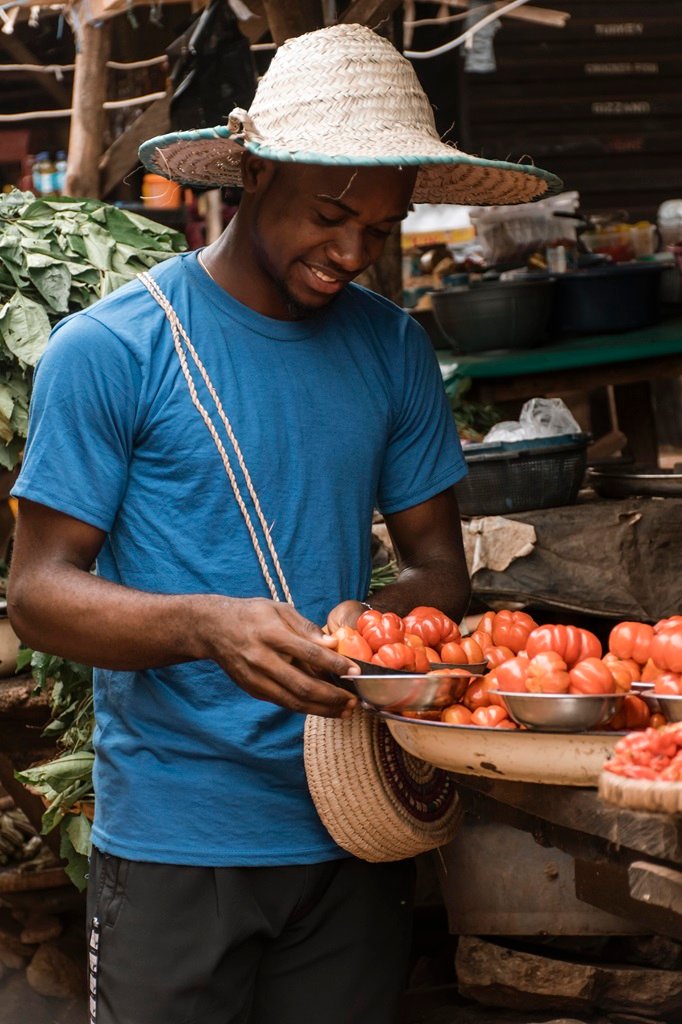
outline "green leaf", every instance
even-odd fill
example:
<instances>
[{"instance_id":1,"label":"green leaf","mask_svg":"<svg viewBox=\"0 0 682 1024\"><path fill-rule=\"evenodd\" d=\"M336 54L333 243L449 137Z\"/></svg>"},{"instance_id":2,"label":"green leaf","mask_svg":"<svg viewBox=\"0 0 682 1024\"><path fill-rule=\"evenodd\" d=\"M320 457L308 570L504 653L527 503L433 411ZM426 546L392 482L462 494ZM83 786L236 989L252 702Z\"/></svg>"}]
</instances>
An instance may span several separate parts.
<instances>
[{"instance_id":1,"label":"green leaf","mask_svg":"<svg viewBox=\"0 0 682 1024\"><path fill-rule=\"evenodd\" d=\"M83 891L87 886L87 879L89 864L89 856L90 846L88 833L87 853L78 846L82 844L82 837L79 830L80 826L74 827L73 821L78 822L83 815L77 817L68 816L74 820L62 820L60 828L60 855L66 862L64 870L69 878L79 891ZM74 839L75 831L77 843Z\"/></svg>"},{"instance_id":2,"label":"green leaf","mask_svg":"<svg viewBox=\"0 0 682 1024\"><path fill-rule=\"evenodd\" d=\"M18 291L0 309L0 333L6 346L19 360L22 365L34 366L45 349L51 327L50 322L43 307Z\"/></svg>"},{"instance_id":3,"label":"green leaf","mask_svg":"<svg viewBox=\"0 0 682 1024\"><path fill-rule=\"evenodd\" d=\"M71 282L71 275L67 265L61 260L42 254L32 253L27 258L29 276L36 289L54 311L60 313L67 313L69 309L69 298Z\"/></svg>"},{"instance_id":4,"label":"green leaf","mask_svg":"<svg viewBox=\"0 0 682 1024\"><path fill-rule=\"evenodd\" d=\"M67 832L75 850L79 853L87 857L91 854L91 823L84 813L77 814L79 815L72 814L69 821L65 823L65 831Z\"/></svg>"}]
</instances>

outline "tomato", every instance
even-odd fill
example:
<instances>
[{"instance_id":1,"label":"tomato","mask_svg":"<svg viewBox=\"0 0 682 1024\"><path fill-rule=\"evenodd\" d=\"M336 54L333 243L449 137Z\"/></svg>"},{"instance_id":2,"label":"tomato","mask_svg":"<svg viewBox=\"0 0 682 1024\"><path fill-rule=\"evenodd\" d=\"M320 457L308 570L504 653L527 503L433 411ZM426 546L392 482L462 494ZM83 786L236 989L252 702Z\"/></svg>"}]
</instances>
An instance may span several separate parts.
<instances>
[{"instance_id":1,"label":"tomato","mask_svg":"<svg viewBox=\"0 0 682 1024\"><path fill-rule=\"evenodd\" d=\"M486 633L492 637L492 632L496 614L494 611L488 611L483 616L477 625L476 630Z\"/></svg>"},{"instance_id":2,"label":"tomato","mask_svg":"<svg viewBox=\"0 0 682 1024\"><path fill-rule=\"evenodd\" d=\"M377 652L382 645L404 642L405 629L402 619L397 614L390 612L382 613L376 610L372 609L366 611L358 618L356 626L373 651Z\"/></svg>"},{"instance_id":3,"label":"tomato","mask_svg":"<svg viewBox=\"0 0 682 1024\"><path fill-rule=\"evenodd\" d=\"M460 633L456 624L446 615L438 609L427 606L418 606L403 618L405 631L418 636L422 639L425 645L436 648L445 642L458 641L460 637Z\"/></svg>"},{"instance_id":4,"label":"tomato","mask_svg":"<svg viewBox=\"0 0 682 1024\"><path fill-rule=\"evenodd\" d=\"M580 627L559 625L546 625L537 628L530 633L526 646L526 650L530 658L545 651L553 651L559 654L570 669L580 661L590 657L601 658L602 650L601 643L593 633Z\"/></svg>"},{"instance_id":5,"label":"tomato","mask_svg":"<svg viewBox=\"0 0 682 1024\"><path fill-rule=\"evenodd\" d=\"M538 626L530 616L523 612L503 610L496 614L492 627L492 641L497 646L506 646L516 653L524 649L529 635Z\"/></svg>"},{"instance_id":6,"label":"tomato","mask_svg":"<svg viewBox=\"0 0 682 1024\"><path fill-rule=\"evenodd\" d=\"M653 728L659 728L667 723L665 716L659 712L651 714L650 725Z\"/></svg>"},{"instance_id":7,"label":"tomato","mask_svg":"<svg viewBox=\"0 0 682 1024\"><path fill-rule=\"evenodd\" d=\"M640 665L633 658L622 659L611 653L607 653L602 659L612 673L617 689L625 692L629 691L632 683L641 680L642 670Z\"/></svg>"},{"instance_id":8,"label":"tomato","mask_svg":"<svg viewBox=\"0 0 682 1024\"><path fill-rule=\"evenodd\" d=\"M425 647L423 640L418 635L405 632L402 643L403 642L409 646L414 648Z\"/></svg>"},{"instance_id":9,"label":"tomato","mask_svg":"<svg viewBox=\"0 0 682 1024\"><path fill-rule=\"evenodd\" d=\"M472 712L472 724L484 727L495 727L503 720L509 717L506 709L499 706L493 706L485 707L481 706Z\"/></svg>"},{"instance_id":10,"label":"tomato","mask_svg":"<svg viewBox=\"0 0 682 1024\"><path fill-rule=\"evenodd\" d=\"M529 669L529 661L526 659L515 657L503 663L496 668L495 673L498 684L500 690L514 692L527 692L527 687L526 682Z\"/></svg>"},{"instance_id":11,"label":"tomato","mask_svg":"<svg viewBox=\"0 0 682 1024\"><path fill-rule=\"evenodd\" d=\"M481 707L488 707L495 703L500 703L501 699L494 700L490 691L489 684L480 680L476 680L468 686L462 699L462 703L470 710L473 711Z\"/></svg>"},{"instance_id":12,"label":"tomato","mask_svg":"<svg viewBox=\"0 0 682 1024\"><path fill-rule=\"evenodd\" d=\"M485 659L488 665L493 668L514 657L514 653L508 647L498 647L492 646L485 651Z\"/></svg>"},{"instance_id":13,"label":"tomato","mask_svg":"<svg viewBox=\"0 0 682 1024\"><path fill-rule=\"evenodd\" d=\"M566 664L556 652L549 651L540 653L531 659L528 664L528 673L526 679L526 687L529 692L544 693L566 693L569 688L570 680Z\"/></svg>"},{"instance_id":14,"label":"tomato","mask_svg":"<svg viewBox=\"0 0 682 1024\"><path fill-rule=\"evenodd\" d=\"M651 643L650 652L651 658L655 665L666 672L682 673L682 623L672 623L672 624L656 632Z\"/></svg>"},{"instance_id":15,"label":"tomato","mask_svg":"<svg viewBox=\"0 0 682 1024\"><path fill-rule=\"evenodd\" d=\"M514 722L510 719L506 718L499 721L493 728L499 729L516 730L519 728L518 724Z\"/></svg>"},{"instance_id":16,"label":"tomato","mask_svg":"<svg viewBox=\"0 0 682 1024\"><path fill-rule=\"evenodd\" d=\"M468 664L467 654L459 642L449 642L440 646L440 649L438 661L450 664Z\"/></svg>"},{"instance_id":17,"label":"tomato","mask_svg":"<svg viewBox=\"0 0 682 1024\"><path fill-rule=\"evenodd\" d=\"M654 683L654 693L663 696L678 696L682 695L682 675L675 673L664 673L657 678Z\"/></svg>"},{"instance_id":18,"label":"tomato","mask_svg":"<svg viewBox=\"0 0 682 1024\"><path fill-rule=\"evenodd\" d=\"M644 665L648 661L651 642L654 634L653 627L647 624L639 622L624 621L616 625L610 632L608 644L610 653L621 659L634 659L639 665Z\"/></svg>"},{"instance_id":19,"label":"tomato","mask_svg":"<svg viewBox=\"0 0 682 1024\"><path fill-rule=\"evenodd\" d=\"M587 657L572 668L569 674L570 678L569 692L587 694L608 694L616 691L615 681L609 667L599 657Z\"/></svg>"},{"instance_id":20,"label":"tomato","mask_svg":"<svg viewBox=\"0 0 682 1024\"><path fill-rule=\"evenodd\" d=\"M470 639L478 644L483 654L483 655L494 646L491 635L481 630L478 629L470 634Z\"/></svg>"},{"instance_id":21,"label":"tomato","mask_svg":"<svg viewBox=\"0 0 682 1024\"><path fill-rule=\"evenodd\" d=\"M340 655L351 658L369 662L372 657L372 650L367 642L357 630L350 627L339 627L332 635L337 641L337 650Z\"/></svg>"},{"instance_id":22,"label":"tomato","mask_svg":"<svg viewBox=\"0 0 682 1024\"><path fill-rule=\"evenodd\" d=\"M622 714L623 712L625 728L630 730L641 729L648 727L651 721L651 712L646 702L636 695L626 695L623 701Z\"/></svg>"},{"instance_id":23,"label":"tomato","mask_svg":"<svg viewBox=\"0 0 682 1024\"><path fill-rule=\"evenodd\" d=\"M484 661L483 651L477 642L471 637L465 637L461 640L460 645L466 656L466 662L469 664L477 664Z\"/></svg>"},{"instance_id":24,"label":"tomato","mask_svg":"<svg viewBox=\"0 0 682 1024\"><path fill-rule=\"evenodd\" d=\"M441 720L447 724L460 725L468 725L472 724L472 712L467 708L460 704L454 704L444 709L441 713Z\"/></svg>"},{"instance_id":25,"label":"tomato","mask_svg":"<svg viewBox=\"0 0 682 1024\"><path fill-rule=\"evenodd\" d=\"M393 670L403 670L414 671L415 667L415 649L410 647L403 643L399 642L383 644L371 658L371 662Z\"/></svg>"},{"instance_id":26,"label":"tomato","mask_svg":"<svg viewBox=\"0 0 682 1024\"><path fill-rule=\"evenodd\" d=\"M642 669L641 674L641 681L646 682L653 682L665 672L656 666L650 657Z\"/></svg>"},{"instance_id":27,"label":"tomato","mask_svg":"<svg viewBox=\"0 0 682 1024\"><path fill-rule=\"evenodd\" d=\"M677 629L682 627L682 615L675 615L658 621L653 628L655 634L672 629Z\"/></svg>"}]
</instances>

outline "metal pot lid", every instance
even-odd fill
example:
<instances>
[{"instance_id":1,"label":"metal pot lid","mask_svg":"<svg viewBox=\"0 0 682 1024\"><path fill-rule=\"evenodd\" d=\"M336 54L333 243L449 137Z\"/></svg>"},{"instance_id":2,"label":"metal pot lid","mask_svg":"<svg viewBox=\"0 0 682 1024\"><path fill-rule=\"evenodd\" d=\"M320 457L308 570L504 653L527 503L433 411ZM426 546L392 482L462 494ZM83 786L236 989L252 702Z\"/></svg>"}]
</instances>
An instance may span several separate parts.
<instances>
[{"instance_id":1,"label":"metal pot lid","mask_svg":"<svg viewBox=\"0 0 682 1024\"><path fill-rule=\"evenodd\" d=\"M669 470L654 466L637 466L619 467L615 466L598 468L590 467L587 471L587 481L597 493L609 497L627 497L639 495L664 497L669 496L682 497L682 463Z\"/></svg>"}]
</instances>

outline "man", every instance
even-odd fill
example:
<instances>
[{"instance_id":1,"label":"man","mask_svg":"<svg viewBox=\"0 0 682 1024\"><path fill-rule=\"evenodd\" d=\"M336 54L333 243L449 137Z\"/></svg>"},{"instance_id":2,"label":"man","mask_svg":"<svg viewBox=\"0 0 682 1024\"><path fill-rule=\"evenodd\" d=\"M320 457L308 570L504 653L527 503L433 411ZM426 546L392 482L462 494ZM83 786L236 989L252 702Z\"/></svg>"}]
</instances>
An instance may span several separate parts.
<instances>
[{"instance_id":1,"label":"man","mask_svg":"<svg viewBox=\"0 0 682 1024\"><path fill-rule=\"evenodd\" d=\"M29 442L16 492L20 500L10 591L11 621L27 644L96 666L96 814L89 897L96 1024L385 1024L394 1022L409 947L410 863L368 864L350 857L331 840L312 805L302 768L304 715L349 716L357 702L328 678L354 669L320 627L356 623L369 590L371 511L381 508L400 560L400 577L372 599L376 607L401 613L429 603L460 619L470 594L453 485L466 471L429 340L402 310L349 282L374 262L414 196L527 199L548 188L542 171L474 160L437 141L428 105L410 67L387 42L360 26L339 26L293 40L279 50L249 112L236 111L227 128L162 137L142 147L147 165L186 182L243 185L238 215L219 240L202 251L184 254L57 327L36 375Z\"/></svg>"}]
</instances>

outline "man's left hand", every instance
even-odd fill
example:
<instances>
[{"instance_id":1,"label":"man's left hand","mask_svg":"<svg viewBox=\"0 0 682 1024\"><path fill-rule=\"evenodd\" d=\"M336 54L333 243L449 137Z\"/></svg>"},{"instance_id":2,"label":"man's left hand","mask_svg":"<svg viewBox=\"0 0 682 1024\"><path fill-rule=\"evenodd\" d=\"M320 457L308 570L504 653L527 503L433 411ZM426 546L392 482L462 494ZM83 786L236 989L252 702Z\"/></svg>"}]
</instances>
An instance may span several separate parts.
<instances>
[{"instance_id":1,"label":"man's left hand","mask_svg":"<svg viewBox=\"0 0 682 1024\"><path fill-rule=\"evenodd\" d=\"M337 629L343 626L355 628L358 618L363 612L367 610L367 605L357 600L347 600L340 603L331 610L328 615L326 626L327 631L331 634Z\"/></svg>"}]
</instances>

